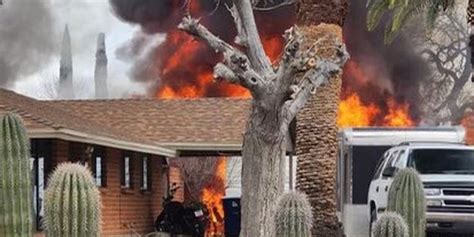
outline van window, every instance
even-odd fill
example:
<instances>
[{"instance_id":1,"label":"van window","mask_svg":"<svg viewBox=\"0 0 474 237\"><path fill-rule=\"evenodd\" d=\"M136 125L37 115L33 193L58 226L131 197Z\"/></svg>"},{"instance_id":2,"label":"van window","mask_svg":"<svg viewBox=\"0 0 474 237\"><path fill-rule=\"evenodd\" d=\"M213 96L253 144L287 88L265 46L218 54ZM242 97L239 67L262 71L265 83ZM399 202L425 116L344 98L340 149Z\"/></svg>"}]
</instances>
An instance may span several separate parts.
<instances>
[{"instance_id":1,"label":"van window","mask_svg":"<svg viewBox=\"0 0 474 237\"><path fill-rule=\"evenodd\" d=\"M418 172L422 174L474 174L474 150L448 149L417 149L412 152L411 157L413 163Z\"/></svg>"}]
</instances>

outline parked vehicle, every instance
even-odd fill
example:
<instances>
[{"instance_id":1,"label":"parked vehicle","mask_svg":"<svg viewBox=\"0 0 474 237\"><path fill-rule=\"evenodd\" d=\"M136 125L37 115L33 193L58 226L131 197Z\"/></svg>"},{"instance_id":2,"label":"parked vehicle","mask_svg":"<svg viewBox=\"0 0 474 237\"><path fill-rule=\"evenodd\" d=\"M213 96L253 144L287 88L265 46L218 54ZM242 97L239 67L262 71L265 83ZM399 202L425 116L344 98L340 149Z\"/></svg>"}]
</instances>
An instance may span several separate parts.
<instances>
[{"instance_id":1,"label":"parked vehicle","mask_svg":"<svg viewBox=\"0 0 474 237\"><path fill-rule=\"evenodd\" d=\"M204 237L206 228L207 219L206 210L200 206L192 207L185 207L181 202L173 201L175 193L180 187L173 183L169 191L167 196L163 198L163 210L156 219L155 226L157 232L161 232L168 233L172 236L181 236Z\"/></svg>"},{"instance_id":2,"label":"parked vehicle","mask_svg":"<svg viewBox=\"0 0 474 237\"><path fill-rule=\"evenodd\" d=\"M428 232L467 234L474 235L474 148L458 143L424 142L405 142L386 151L378 164L368 191L368 202L370 209L370 226L374 223L381 212L386 210L389 190L394 176L398 170L408 167L413 167L418 171L425 187L427 210L427 228Z\"/></svg>"}]
</instances>

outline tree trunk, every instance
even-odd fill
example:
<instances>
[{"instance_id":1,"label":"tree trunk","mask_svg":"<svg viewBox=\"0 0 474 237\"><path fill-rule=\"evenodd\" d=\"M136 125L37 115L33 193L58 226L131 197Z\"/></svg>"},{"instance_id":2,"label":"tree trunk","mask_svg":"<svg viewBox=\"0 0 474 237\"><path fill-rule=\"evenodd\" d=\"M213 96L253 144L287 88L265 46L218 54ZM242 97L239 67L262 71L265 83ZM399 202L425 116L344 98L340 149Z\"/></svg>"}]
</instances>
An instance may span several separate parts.
<instances>
[{"instance_id":1,"label":"tree trunk","mask_svg":"<svg viewBox=\"0 0 474 237\"><path fill-rule=\"evenodd\" d=\"M285 140L285 135L284 131L280 131L281 123L278 115L278 111L267 111L259 107L253 103L252 109L244 139L242 159L242 223L240 236L245 237L253 236L256 237L274 237L274 233L275 229L273 221L276 202L283 190L284 185L283 180L284 174Z\"/></svg>"},{"instance_id":2,"label":"tree trunk","mask_svg":"<svg viewBox=\"0 0 474 237\"><path fill-rule=\"evenodd\" d=\"M313 208L314 222L313 236L341 236L342 232L336 214L336 181L337 169L336 165L337 157L337 113L339 104L342 81L340 75L324 86L311 98L297 117L297 136L296 153L298 158L296 184L297 189L306 193ZM305 38L319 38L329 34L336 34L342 41L342 25L348 10L348 0L299 0L297 16L297 25L303 28ZM327 23L332 25L320 24Z\"/></svg>"}]
</instances>

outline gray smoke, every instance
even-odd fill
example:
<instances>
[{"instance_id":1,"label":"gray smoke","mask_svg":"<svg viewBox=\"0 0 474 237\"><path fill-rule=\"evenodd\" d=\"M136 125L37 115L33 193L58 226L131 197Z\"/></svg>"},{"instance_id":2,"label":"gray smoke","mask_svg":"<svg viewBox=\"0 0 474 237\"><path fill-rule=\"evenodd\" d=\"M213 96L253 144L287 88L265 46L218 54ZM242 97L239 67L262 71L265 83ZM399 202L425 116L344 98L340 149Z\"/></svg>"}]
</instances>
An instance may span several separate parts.
<instances>
[{"instance_id":1,"label":"gray smoke","mask_svg":"<svg viewBox=\"0 0 474 237\"><path fill-rule=\"evenodd\" d=\"M360 83L354 75L346 73L344 75L343 86L357 92L361 96L363 101L368 101L374 103L378 103L380 107L386 106L387 96L392 96L398 103L407 102L410 106L410 111L412 116L418 121L420 114L419 103L420 99L418 90L421 83L427 80L430 74L430 69L427 62L416 49L417 47L411 39L412 35L409 31L395 39L393 43L389 45L384 44L384 22L373 32L368 32L366 24L366 13L367 15L366 1L351 1L350 9L344 27L344 35L348 50L351 55L351 61L356 62L362 71L371 71L365 79L366 83ZM418 31L416 27L411 27Z\"/></svg>"},{"instance_id":2,"label":"gray smoke","mask_svg":"<svg viewBox=\"0 0 474 237\"><path fill-rule=\"evenodd\" d=\"M0 87L7 87L12 86L14 82L20 78L33 74L46 65L50 57L55 51L55 37L53 25L53 18L48 1L38 0L5 0L0 7Z\"/></svg>"}]
</instances>

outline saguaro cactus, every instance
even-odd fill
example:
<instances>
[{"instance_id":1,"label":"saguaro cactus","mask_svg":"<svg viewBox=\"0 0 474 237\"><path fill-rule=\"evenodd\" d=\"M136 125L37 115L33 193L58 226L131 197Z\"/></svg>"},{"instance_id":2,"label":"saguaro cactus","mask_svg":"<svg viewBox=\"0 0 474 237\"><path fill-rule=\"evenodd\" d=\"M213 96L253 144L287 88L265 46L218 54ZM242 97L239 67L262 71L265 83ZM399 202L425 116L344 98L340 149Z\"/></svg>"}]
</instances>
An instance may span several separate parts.
<instances>
[{"instance_id":1,"label":"saguaro cactus","mask_svg":"<svg viewBox=\"0 0 474 237\"><path fill-rule=\"evenodd\" d=\"M389 193L387 210L398 213L405 219L409 229L409 237L425 237L426 213L426 205L424 191L422 182L417 172L411 168L401 170L397 173L390 188Z\"/></svg>"},{"instance_id":2,"label":"saguaro cactus","mask_svg":"<svg viewBox=\"0 0 474 237\"><path fill-rule=\"evenodd\" d=\"M21 120L18 116L11 114L7 114L1 118L0 131L0 226L0 236L19 237L33 236L33 224L32 189L29 146L29 140L27 137L25 128Z\"/></svg>"},{"instance_id":3,"label":"saguaro cactus","mask_svg":"<svg viewBox=\"0 0 474 237\"><path fill-rule=\"evenodd\" d=\"M394 212L387 212L382 214L375 224L373 230L373 237L409 237L408 227L403 217L398 214Z\"/></svg>"},{"instance_id":4,"label":"saguaro cactus","mask_svg":"<svg viewBox=\"0 0 474 237\"><path fill-rule=\"evenodd\" d=\"M100 194L95 184L90 171L84 166L77 164L66 163L58 166L50 178L45 197L45 230L47 235L55 237L57 236L68 237L88 236L89 237L100 236L101 207Z\"/></svg>"},{"instance_id":5,"label":"saguaro cactus","mask_svg":"<svg viewBox=\"0 0 474 237\"><path fill-rule=\"evenodd\" d=\"M307 199L305 194L298 192L291 192L282 195L278 201L275 219L276 231L276 237L307 237L311 236L311 231L313 218L310 204Z\"/></svg>"}]
</instances>

